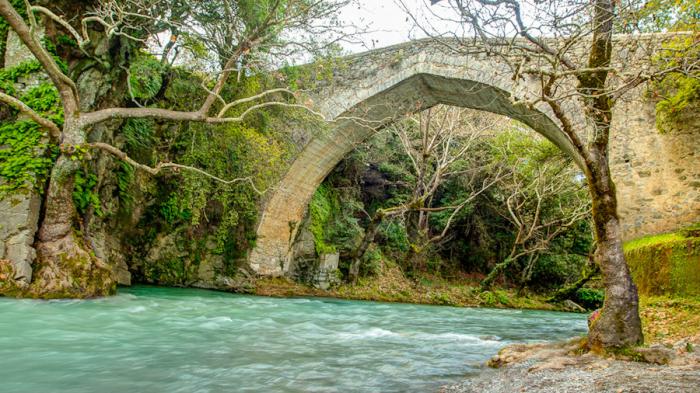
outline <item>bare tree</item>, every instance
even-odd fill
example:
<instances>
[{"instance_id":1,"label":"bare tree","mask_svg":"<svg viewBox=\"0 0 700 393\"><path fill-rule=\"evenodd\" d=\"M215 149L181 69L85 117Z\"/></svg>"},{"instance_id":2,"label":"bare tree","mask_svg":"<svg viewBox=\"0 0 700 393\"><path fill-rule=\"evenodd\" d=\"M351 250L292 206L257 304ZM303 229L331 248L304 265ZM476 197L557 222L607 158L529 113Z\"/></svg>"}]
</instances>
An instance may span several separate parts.
<instances>
[{"instance_id":1,"label":"bare tree","mask_svg":"<svg viewBox=\"0 0 700 393\"><path fill-rule=\"evenodd\" d=\"M559 156L544 157L541 162L523 162L524 158L514 158L521 153L512 151L510 144L501 144L499 159L507 169L509 176L499 181L499 190L506 193L503 195L505 211L497 209L516 231L509 253L501 262L497 263L481 283L482 290L488 290L499 275L520 261L524 261L520 279L522 286L530 280L535 265L540 255L548 250L552 242L572 226L590 216L590 200L580 192L585 186L582 181L576 179L580 174L571 163ZM531 153L527 157L534 158L537 154Z\"/></svg>"},{"instance_id":2,"label":"bare tree","mask_svg":"<svg viewBox=\"0 0 700 393\"><path fill-rule=\"evenodd\" d=\"M596 245L595 260L601 266L606 298L600 317L591 326L588 343L594 348L635 345L643 342L638 306L638 295L623 254L621 232L614 185L610 174L609 143L613 106L629 91L646 82L674 72L698 75L698 57L672 51L676 60L667 68L632 73L623 63L613 63L613 32L620 21L618 15L628 8L643 6L641 1L589 0L521 1L517 0L468 0L430 1L439 4L431 8L427 2L423 14L417 14L399 0L419 27L449 50L461 53L476 51L474 43L489 55L498 57L508 68L519 96L512 97L514 104L535 108L546 108L558 121L561 129L573 147L586 178L591 196ZM532 91L521 83L536 80L541 88ZM439 30L441 24L448 24L452 31ZM643 36L637 48L644 52Z\"/></svg>"},{"instance_id":3,"label":"bare tree","mask_svg":"<svg viewBox=\"0 0 700 393\"><path fill-rule=\"evenodd\" d=\"M374 214L359 246L352 254L349 272L350 280L354 282L358 276L362 258L375 237L382 221L387 218L403 215L407 224L411 249L411 261L417 260L427 246L441 241L446 237L455 218L468 204L498 181L503 176L499 165L491 166L489 170L484 170L486 165L472 154L476 145L489 131L493 131L501 118L496 116L460 108L439 106L422 112L418 115L392 125L388 130L399 139L403 155L409 160L411 173L414 179L409 182L411 190L407 201L396 206L378 209ZM464 193L448 205L441 205L435 198L441 185L447 180L459 176ZM451 212L440 229L431 234L429 224L430 215L436 212Z\"/></svg>"},{"instance_id":4,"label":"bare tree","mask_svg":"<svg viewBox=\"0 0 700 393\"><path fill-rule=\"evenodd\" d=\"M225 13L236 13L238 25L225 27L233 30L222 38L222 44L229 45L221 68L212 84L201 88L206 89L206 97L197 110L181 111L150 107L109 107L87 111L81 104L81 94L75 80L68 75L44 46L38 36L39 26L36 15L42 16L45 24L51 24L72 37L86 57L96 58L93 37L101 35L109 39L124 39L143 46L148 39L166 28L182 30L186 28L197 30L197 25L188 24L197 8L177 11L177 20L163 20L176 14L167 12L169 1L115 0L100 1L92 8L77 7L79 14L59 16L60 12L25 1L28 17L26 22L8 0L0 0L0 14L38 61L59 94L64 114L62 127L44 117L17 98L0 92L0 100L18 110L48 130L51 140L60 146L60 153L52 170L44 202L44 213L38 234L36 271L33 282L26 292L28 296L49 297L89 297L110 294L115 288L107 267L90 252L72 228L77 212L72 200L75 174L88 149L99 149L152 174L168 169L189 170L223 181L198 169L173 163L160 163L152 167L137 163L116 147L105 143L87 143L87 137L93 126L106 121L134 118L152 118L170 121L191 121L215 124L243 121L252 111L271 106L310 109L293 101L294 93L288 89L280 88L264 91L253 96L228 102L222 97L222 91L232 75L242 72L241 63L259 49L267 50L271 45L284 46L279 36L289 28L300 29L304 26L314 26L313 19L334 15L347 1L272 0L259 2L245 1L234 2L223 1L194 2L198 7L241 6L227 9ZM322 25L316 30L331 34L338 25ZM239 116L230 115L232 109L241 107ZM250 183L249 178L226 181Z\"/></svg>"}]
</instances>

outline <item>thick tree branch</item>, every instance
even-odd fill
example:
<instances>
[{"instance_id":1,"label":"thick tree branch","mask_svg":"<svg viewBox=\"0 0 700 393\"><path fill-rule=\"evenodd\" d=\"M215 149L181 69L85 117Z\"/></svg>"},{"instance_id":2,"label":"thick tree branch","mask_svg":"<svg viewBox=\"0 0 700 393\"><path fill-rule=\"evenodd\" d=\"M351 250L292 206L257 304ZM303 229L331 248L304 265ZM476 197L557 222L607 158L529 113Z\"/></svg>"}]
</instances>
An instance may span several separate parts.
<instances>
[{"instance_id":1,"label":"thick tree branch","mask_svg":"<svg viewBox=\"0 0 700 393\"><path fill-rule=\"evenodd\" d=\"M154 167L141 164L131 158L123 151L109 144L97 142L87 143L86 146L104 151L133 166L154 176L158 175L162 170L172 170L174 171L185 170L194 172L209 178L223 184L248 183L257 194L262 195L268 190L259 190L254 183L252 177L235 178L229 180L223 179L198 168L186 165L178 164L169 162L159 163Z\"/></svg>"},{"instance_id":2,"label":"thick tree branch","mask_svg":"<svg viewBox=\"0 0 700 393\"><path fill-rule=\"evenodd\" d=\"M13 97L2 92L0 92L0 100L14 107L31 118L34 121L48 130L52 138L57 140L60 138L61 130L55 123L45 118L21 101Z\"/></svg>"},{"instance_id":3,"label":"thick tree branch","mask_svg":"<svg viewBox=\"0 0 700 393\"><path fill-rule=\"evenodd\" d=\"M0 0L0 14L17 34L20 39L40 63L51 80L58 90L65 110L66 116L72 116L77 113L79 106L79 101L77 88L72 80L62 72L53 58L43 47L31 30L13 7L8 0Z\"/></svg>"},{"instance_id":4,"label":"thick tree branch","mask_svg":"<svg viewBox=\"0 0 700 393\"><path fill-rule=\"evenodd\" d=\"M232 117L217 117L205 116L201 111L188 112L157 108L109 108L83 114L80 117L82 126L92 125L104 121L114 119L143 118L150 118L177 121L191 121L208 123L212 124L223 123L234 123L244 121L246 117L255 111L267 107L279 107L303 109L325 120L325 117L320 113L311 109L304 105L274 101L261 103L248 108L238 116Z\"/></svg>"}]
</instances>

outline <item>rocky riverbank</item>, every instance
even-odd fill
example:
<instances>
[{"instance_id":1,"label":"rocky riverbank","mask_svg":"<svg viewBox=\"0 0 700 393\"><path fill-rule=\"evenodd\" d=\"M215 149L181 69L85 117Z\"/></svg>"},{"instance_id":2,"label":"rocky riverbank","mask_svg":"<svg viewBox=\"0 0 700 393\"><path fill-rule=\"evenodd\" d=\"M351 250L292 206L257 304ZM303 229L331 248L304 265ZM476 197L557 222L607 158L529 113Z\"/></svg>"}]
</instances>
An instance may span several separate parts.
<instances>
[{"instance_id":1,"label":"rocky riverbank","mask_svg":"<svg viewBox=\"0 0 700 393\"><path fill-rule=\"evenodd\" d=\"M643 392L686 393L697 392L700 387L700 334L678 341L670 347L659 344L614 355L603 356L590 352L582 354L580 340L574 340L566 343L550 344L514 345L504 348L487 363L493 368L487 367L477 376L455 385L443 387L440 393L478 393L482 392L499 393L526 392L530 393Z\"/></svg>"}]
</instances>

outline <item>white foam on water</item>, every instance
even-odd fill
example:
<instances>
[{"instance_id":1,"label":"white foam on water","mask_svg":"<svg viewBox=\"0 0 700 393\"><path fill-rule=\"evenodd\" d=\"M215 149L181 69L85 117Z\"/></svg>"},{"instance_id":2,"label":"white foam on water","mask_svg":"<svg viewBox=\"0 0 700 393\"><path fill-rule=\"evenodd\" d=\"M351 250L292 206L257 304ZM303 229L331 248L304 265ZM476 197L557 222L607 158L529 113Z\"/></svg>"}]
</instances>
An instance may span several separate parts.
<instances>
[{"instance_id":1,"label":"white foam on water","mask_svg":"<svg viewBox=\"0 0 700 393\"><path fill-rule=\"evenodd\" d=\"M201 327L207 329L217 329L233 321L230 317L220 316L221 317L207 318L206 317L207 321L199 325Z\"/></svg>"},{"instance_id":2,"label":"white foam on water","mask_svg":"<svg viewBox=\"0 0 700 393\"><path fill-rule=\"evenodd\" d=\"M400 337L401 334L384 329L375 327L362 332L342 332L337 334L336 336L341 339L349 340L366 339L371 339L387 337Z\"/></svg>"},{"instance_id":3,"label":"white foam on water","mask_svg":"<svg viewBox=\"0 0 700 393\"><path fill-rule=\"evenodd\" d=\"M442 341L481 344L496 344L500 342L500 337L494 336L481 336L469 334L455 333L447 332L449 333L418 333L411 336L414 338L426 341Z\"/></svg>"}]
</instances>

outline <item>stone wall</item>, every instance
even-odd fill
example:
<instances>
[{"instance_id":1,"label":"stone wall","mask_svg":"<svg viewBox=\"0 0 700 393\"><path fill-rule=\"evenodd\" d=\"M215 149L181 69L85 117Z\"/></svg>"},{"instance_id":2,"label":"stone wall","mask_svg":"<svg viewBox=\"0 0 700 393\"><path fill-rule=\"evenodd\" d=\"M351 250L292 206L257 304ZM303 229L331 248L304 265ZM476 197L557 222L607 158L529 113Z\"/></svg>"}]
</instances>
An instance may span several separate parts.
<instances>
[{"instance_id":1,"label":"stone wall","mask_svg":"<svg viewBox=\"0 0 700 393\"><path fill-rule=\"evenodd\" d=\"M613 121L615 125L611 137L611 169L617 188L619 208L625 240L648 235L672 231L695 222L700 222L700 117L696 116L698 108L687 108L687 115L679 118L675 128L663 133L656 129L655 102L647 99L620 101L614 111ZM645 93L644 88L640 88L634 93L638 97L644 97Z\"/></svg>"}]
</instances>

